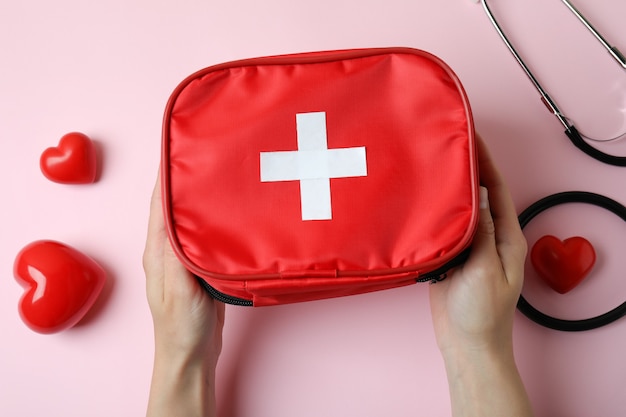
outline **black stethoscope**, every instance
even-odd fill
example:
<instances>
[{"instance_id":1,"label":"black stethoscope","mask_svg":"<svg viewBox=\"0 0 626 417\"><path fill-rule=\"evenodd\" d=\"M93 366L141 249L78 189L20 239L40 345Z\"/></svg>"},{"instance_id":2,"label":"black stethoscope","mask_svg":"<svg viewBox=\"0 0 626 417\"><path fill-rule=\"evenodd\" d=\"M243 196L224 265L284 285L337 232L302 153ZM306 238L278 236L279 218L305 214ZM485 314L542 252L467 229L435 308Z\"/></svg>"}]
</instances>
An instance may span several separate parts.
<instances>
[{"instance_id":1,"label":"black stethoscope","mask_svg":"<svg viewBox=\"0 0 626 417\"><path fill-rule=\"evenodd\" d=\"M559 121L565 128L565 133L574 145L589 156L604 163L617 166L626 167L626 157L614 156L603 152L590 145L585 139L598 142L606 142L618 139L626 135L626 132L614 138L604 140L591 138L582 134L567 117L563 115L561 111L555 102L541 85L525 63L510 41L504 33L501 27L496 20L486 0L475 0L481 3L489 19L506 45L535 87L541 96L541 100L548 109ZM615 46L611 46L607 41L579 11L567 0L561 0L574 14L596 38L617 62L626 70L626 58Z\"/></svg>"},{"instance_id":2,"label":"black stethoscope","mask_svg":"<svg viewBox=\"0 0 626 417\"><path fill-rule=\"evenodd\" d=\"M554 101L538 81L513 46L496 20L488 5L486 0L475 0L480 1L489 19L506 45L535 87L541 96L541 100L544 104L557 118L565 128L565 133L574 145L589 156L604 163L612 165L626 167L626 158L607 154L591 146L585 139L593 141L604 142L610 141L624 137L625 132L613 139L601 140L590 138L581 134L569 119L563 115ZM553 317L542 312L531 305L524 297L520 296L517 307L527 317L540 325L556 330L572 332L591 330L611 323L626 315L626 302L603 314L586 319L578 320L570 320ZM532 219L544 211L560 204L575 203L582 203L591 204L606 209L626 221L626 207L616 201L604 196L594 193L578 191L571 191L550 195L532 204L519 215L519 222L523 229ZM587 28L622 67L626 70L626 57L615 47L610 45L606 40L576 8L567 0L561 0Z\"/></svg>"}]
</instances>

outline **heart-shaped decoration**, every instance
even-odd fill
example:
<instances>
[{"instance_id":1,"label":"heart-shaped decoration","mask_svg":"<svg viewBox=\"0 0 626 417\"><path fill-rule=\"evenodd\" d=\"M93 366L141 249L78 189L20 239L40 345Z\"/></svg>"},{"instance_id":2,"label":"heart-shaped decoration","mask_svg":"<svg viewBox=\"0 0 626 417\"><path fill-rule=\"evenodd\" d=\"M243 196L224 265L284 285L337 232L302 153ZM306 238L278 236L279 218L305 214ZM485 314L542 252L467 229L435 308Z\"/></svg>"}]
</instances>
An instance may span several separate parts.
<instances>
[{"instance_id":1,"label":"heart-shaped decoration","mask_svg":"<svg viewBox=\"0 0 626 417\"><path fill-rule=\"evenodd\" d=\"M538 274L553 289L559 293L564 294L576 287L586 277L593 267L596 259L595 250L589 241L582 237L572 237L562 241L556 237L549 235L545 235L536 242L531 251L531 261Z\"/></svg>"},{"instance_id":2,"label":"heart-shaped decoration","mask_svg":"<svg viewBox=\"0 0 626 417\"><path fill-rule=\"evenodd\" d=\"M92 259L75 249L62 243L46 240L40 240L32 243L23 248L16 257L14 265L14 277L24 287L25 291L19 302L19 312L24 323L34 331L45 334L58 332L71 327L80 321L97 299L106 281L106 275L103 269Z\"/></svg>"},{"instance_id":3,"label":"heart-shaped decoration","mask_svg":"<svg viewBox=\"0 0 626 417\"><path fill-rule=\"evenodd\" d=\"M97 162L95 145L86 135L76 132L65 134L61 139L57 147L50 147L43 152L40 159L40 168L43 174L49 179L54 182L66 184L86 184L94 182L96 178L97 166Z\"/></svg>"}]
</instances>

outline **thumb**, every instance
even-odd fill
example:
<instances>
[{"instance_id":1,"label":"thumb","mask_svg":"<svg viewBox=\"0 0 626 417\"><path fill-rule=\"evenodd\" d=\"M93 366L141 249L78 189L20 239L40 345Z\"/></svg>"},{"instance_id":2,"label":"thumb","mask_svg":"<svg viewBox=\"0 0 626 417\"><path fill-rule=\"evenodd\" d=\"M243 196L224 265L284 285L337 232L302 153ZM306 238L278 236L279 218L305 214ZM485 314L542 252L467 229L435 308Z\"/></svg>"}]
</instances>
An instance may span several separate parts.
<instances>
[{"instance_id":1,"label":"thumb","mask_svg":"<svg viewBox=\"0 0 626 417\"><path fill-rule=\"evenodd\" d=\"M486 187L481 186L479 189L479 216L477 228L473 243L472 252L476 252L480 253L485 250L496 250L495 237L495 224L490 209L488 191Z\"/></svg>"}]
</instances>

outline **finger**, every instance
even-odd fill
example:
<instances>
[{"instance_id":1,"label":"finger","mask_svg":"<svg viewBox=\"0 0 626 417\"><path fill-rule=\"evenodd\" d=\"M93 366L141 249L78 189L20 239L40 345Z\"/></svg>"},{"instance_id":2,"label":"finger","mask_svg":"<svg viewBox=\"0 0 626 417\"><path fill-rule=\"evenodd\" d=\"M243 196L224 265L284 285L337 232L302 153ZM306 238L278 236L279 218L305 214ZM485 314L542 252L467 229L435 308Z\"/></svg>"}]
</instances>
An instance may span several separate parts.
<instances>
[{"instance_id":1,"label":"finger","mask_svg":"<svg viewBox=\"0 0 626 417\"><path fill-rule=\"evenodd\" d=\"M148 226L146 241L143 256L143 266L145 271L147 291L149 300L162 300L163 296L163 276L163 252L166 236L162 210L160 179L160 171L159 173L153 191L150 203Z\"/></svg>"},{"instance_id":2,"label":"finger","mask_svg":"<svg viewBox=\"0 0 626 417\"><path fill-rule=\"evenodd\" d=\"M489 200L489 193L487 187L481 186L479 190L480 197L480 201L479 208L480 208L478 225L477 231L488 238L493 242L495 248L495 227L491 213L490 209Z\"/></svg>"},{"instance_id":3,"label":"finger","mask_svg":"<svg viewBox=\"0 0 626 417\"><path fill-rule=\"evenodd\" d=\"M472 248L469 262L475 260L483 262L495 263L499 263L499 259L495 240L496 230L490 210L489 203L488 191L486 187L481 186L479 190L480 199L479 210L479 217L475 235L472 244Z\"/></svg>"},{"instance_id":4,"label":"finger","mask_svg":"<svg viewBox=\"0 0 626 417\"><path fill-rule=\"evenodd\" d=\"M489 199L491 214L496 227L496 237L497 241L506 243L510 237L517 239L520 228L514 203L504 179L495 165L487 147L481 137L477 135L478 139L478 149L479 167L481 182L489 191Z\"/></svg>"},{"instance_id":5,"label":"finger","mask_svg":"<svg viewBox=\"0 0 626 417\"><path fill-rule=\"evenodd\" d=\"M148 225L148 233L144 258L144 263L148 263L147 268L151 268L153 271L149 280L154 282L147 284L150 286L154 286L155 290L162 292L162 297L172 294L195 290L196 281L192 274L181 264L170 243L165 223L162 196L161 177L159 169L150 204L150 213ZM192 284L188 286L180 285L180 277L184 277Z\"/></svg>"},{"instance_id":6,"label":"finger","mask_svg":"<svg viewBox=\"0 0 626 417\"><path fill-rule=\"evenodd\" d=\"M148 254L153 254L158 251L162 250L161 242L162 242L166 234L162 208L161 188L160 171L159 170L150 203L149 219L145 252Z\"/></svg>"},{"instance_id":7,"label":"finger","mask_svg":"<svg viewBox=\"0 0 626 417\"><path fill-rule=\"evenodd\" d=\"M495 228L495 237L496 245L509 280L519 281L523 279L523 273L519 274L519 265L523 263L526 253L526 241L520 227L515 206L508 188L502 176L495 165L483 140L477 134L478 140L479 167L482 184L489 190L489 202L491 214Z\"/></svg>"}]
</instances>

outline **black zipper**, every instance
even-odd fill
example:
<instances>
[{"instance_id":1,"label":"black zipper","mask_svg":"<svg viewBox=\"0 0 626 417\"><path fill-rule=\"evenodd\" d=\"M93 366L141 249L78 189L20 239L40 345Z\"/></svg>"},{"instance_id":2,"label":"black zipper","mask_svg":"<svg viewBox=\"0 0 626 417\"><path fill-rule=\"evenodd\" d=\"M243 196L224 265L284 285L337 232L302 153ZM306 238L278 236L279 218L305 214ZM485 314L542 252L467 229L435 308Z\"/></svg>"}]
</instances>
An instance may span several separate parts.
<instances>
[{"instance_id":1,"label":"black zipper","mask_svg":"<svg viewBox=\"0 0 626 417\"><path fill-rule=\"evenodd\" d=\"M470 250L469 247L456 257L437 269L419 276L416 281L420 283L431 281L430 282L434 283L442 281L447 278L447 274L449 270L465 262L469 256Z\"/></svg>"},{"instance_id":2,"label":"black zipper","mask_svg":"<svg viewBox=\"0 0 626 417\"><path fill-rule=\"evenodd\" d=\"M200 277L196 276L197 279L205 290L211 295L211 297L218 301L229 304L240 306L245 306L249 307L253 306L253 301L227 295L217 290Z\"/></svg>"},{"instance_id":3,"label":"black zipper","mask_svg":"<svg viewBox=\"0 0 626 417\"><path fill-rule=\"evenodd\" d=\"M447 272L451 269L465 262L469 255L470 250L468 248L459 255L435 270L419 276L415 281L421 283L426 282L430 282L434 283L442 281L447 278ZM254 303L250 300L231 296L223 293L217 290L201 278L196 276L197 279L205 290L216 300L225 303L233 305L251 307Z\"/></svg>"}]
</instances>

